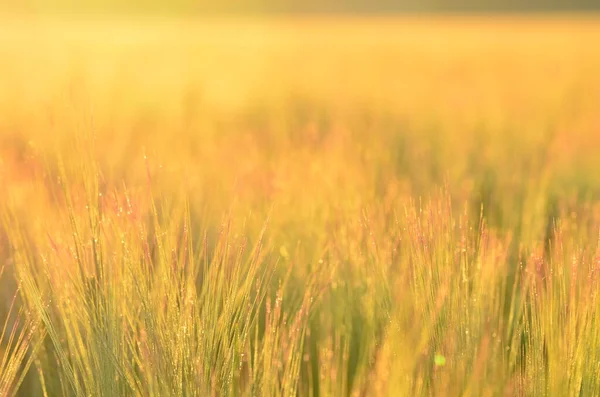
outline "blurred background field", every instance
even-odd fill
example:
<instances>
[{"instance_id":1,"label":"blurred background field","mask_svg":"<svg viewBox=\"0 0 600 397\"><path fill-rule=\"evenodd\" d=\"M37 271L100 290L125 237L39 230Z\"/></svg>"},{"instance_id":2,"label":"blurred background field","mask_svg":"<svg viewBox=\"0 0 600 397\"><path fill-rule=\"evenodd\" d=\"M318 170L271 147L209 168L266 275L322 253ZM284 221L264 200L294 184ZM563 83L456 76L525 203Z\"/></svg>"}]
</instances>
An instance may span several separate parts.
<instances>
[{"instance_id":1,"label":"blurred background field","mask_svg":"<svg viewBox=\"0 0 600 397\"><path fill-rule=\"evenodd\" d=\"M532 218L541 218L557 199L590 200L600 196L598 161L600 82L600 49L592 45L600 36L596 19L545 17L530 20L524 17L381 18L375 20L352 18L335 22L326 18L169 20L143 19L14 20L3 23L1 121L5 168L17 168L25 174L44 156L69 148L74 135L94 135L98 160L108 181L126 180L137 185L146 177L141 155L145 149L155 173L173 188L197 189L196 204L228 208L234 196L250 206L296 208L359 206L380 198L392 188L416 197L428 194L433 187L448 183L451 193L461 199L469 198L477 212L483 199L497 226L515 226L525 213L538 212Z\"/></svg>"},{"instance_id":2,"label":"blurred background field","mask_svg":"<svg viewBox=\"0 0 600 397\"><path fill-rule=\"evenodd\" d=\"M600 33L597 17L568 16L256 17L156 17L3 17L0 28L0 266L6 266L3 291L8 303L20 284L17 305L37 330L30 335L35 361L20 390L25 395L200 395L468 395L597 395L600 391L600 345L598 289L600 206ZM261 257L238 247L263 243ZM197 304L187 311L181 297ZM203 332L212 324L216 334L209 337ZM132 288L142 278L145 288Z\"/></svg>"}]
</instances>

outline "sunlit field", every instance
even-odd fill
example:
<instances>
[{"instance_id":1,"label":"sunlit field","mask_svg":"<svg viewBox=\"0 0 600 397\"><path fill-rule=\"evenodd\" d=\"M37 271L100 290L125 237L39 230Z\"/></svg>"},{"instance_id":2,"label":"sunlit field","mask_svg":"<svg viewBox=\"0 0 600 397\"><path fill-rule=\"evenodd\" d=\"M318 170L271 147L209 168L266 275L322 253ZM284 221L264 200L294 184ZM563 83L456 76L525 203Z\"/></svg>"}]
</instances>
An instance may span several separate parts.
<instances>
[{"instance_id":1,"label":"sunlit field","mask_svg":"<svg viewBox=\"0 0 600 397\"><path fill-rule=\"evenodd\" d=\"M207 19L4 17L0 28L0 395L48 396L600 396L600 19L589 17L468 17Z\"/></svg>"}]
</instances>

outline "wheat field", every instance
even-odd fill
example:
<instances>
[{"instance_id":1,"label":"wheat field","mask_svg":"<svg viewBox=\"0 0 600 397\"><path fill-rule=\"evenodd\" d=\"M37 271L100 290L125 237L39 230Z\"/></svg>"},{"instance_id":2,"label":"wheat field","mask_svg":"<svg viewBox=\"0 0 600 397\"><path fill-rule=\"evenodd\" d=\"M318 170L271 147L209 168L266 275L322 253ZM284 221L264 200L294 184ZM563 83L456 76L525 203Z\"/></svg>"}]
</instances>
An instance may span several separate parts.
<instances>
[{"instance_id":1,"label":"wheat field","mask_svg":"<svg viewBox=\"0 0 600 397\"><path fill-rule=\"evenodd\" d=\"M330 17L231 18L3 17L0 23L0 327L0 396L577 396L600 396L600 44L600 23L596 17L571 16L334 18Z\"/></svg>"}]
</instances>

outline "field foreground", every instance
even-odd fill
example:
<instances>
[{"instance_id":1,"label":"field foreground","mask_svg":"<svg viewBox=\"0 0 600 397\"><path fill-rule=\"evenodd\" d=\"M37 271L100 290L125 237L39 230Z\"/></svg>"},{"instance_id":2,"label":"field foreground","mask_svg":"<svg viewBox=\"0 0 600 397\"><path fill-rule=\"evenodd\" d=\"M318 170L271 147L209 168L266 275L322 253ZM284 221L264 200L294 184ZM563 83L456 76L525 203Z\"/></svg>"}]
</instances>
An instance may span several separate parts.
<instances>
[{"instance_id":1,"label":"field foreground","mask_svg":"<svg viewBox=\"0 0 600 397\"><path fill-rule=\"evenodd\" d=\"M211 20L43 19L3 19L0 24L0 323L0 396L204 396L208 395L313 396L600 396L600 45L600 20L584 17Z\"/></svg>"}]
</instances>

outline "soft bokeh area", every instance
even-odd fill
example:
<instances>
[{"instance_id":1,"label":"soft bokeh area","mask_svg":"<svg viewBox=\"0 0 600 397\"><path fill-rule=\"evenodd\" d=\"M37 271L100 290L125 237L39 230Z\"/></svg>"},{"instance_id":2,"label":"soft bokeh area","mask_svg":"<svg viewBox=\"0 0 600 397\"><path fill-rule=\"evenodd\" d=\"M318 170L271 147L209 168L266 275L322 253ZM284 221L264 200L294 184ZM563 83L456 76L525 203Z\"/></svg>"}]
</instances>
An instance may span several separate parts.
<instances>
[{"instance_id":1,"label":"soft bokeh area","mask_svg":"<svg viewBox=\"0 0 600 397\"><path fill-rule=\"evenodd\" d=\"M600 394L600 244L600 45L600 19L587 15L502 15L256 16L72 15L20 12L0 20L0 249L1 287L0 324L6 323L0 354L0 395L47 396L190 396L194 395L423 396L594 396Z\"/></svg>"},{"instance_id":2,"label":"soft bokeh area","mask_svg":"<svg viewBox=\"0 0 600 397\"><path fill-rule=\"evenodd\" d=\"M526 1L512 0L303 0L223 0L219 1L201 0L91 0L84 1L72 0L4 0L0 10L23 12L70 14L90 13L117 14L151 14L170 15L214 13L224 15L243 15L286 14L293 13L304 14L325 13L335 17L341 14L357 14L422 13L455 12L471 13L476 12L496 13L501 12L519 13L542 12L580 13L600 10L600 4L594 0L530 0Z\"/></svg>"}]
</instances>

